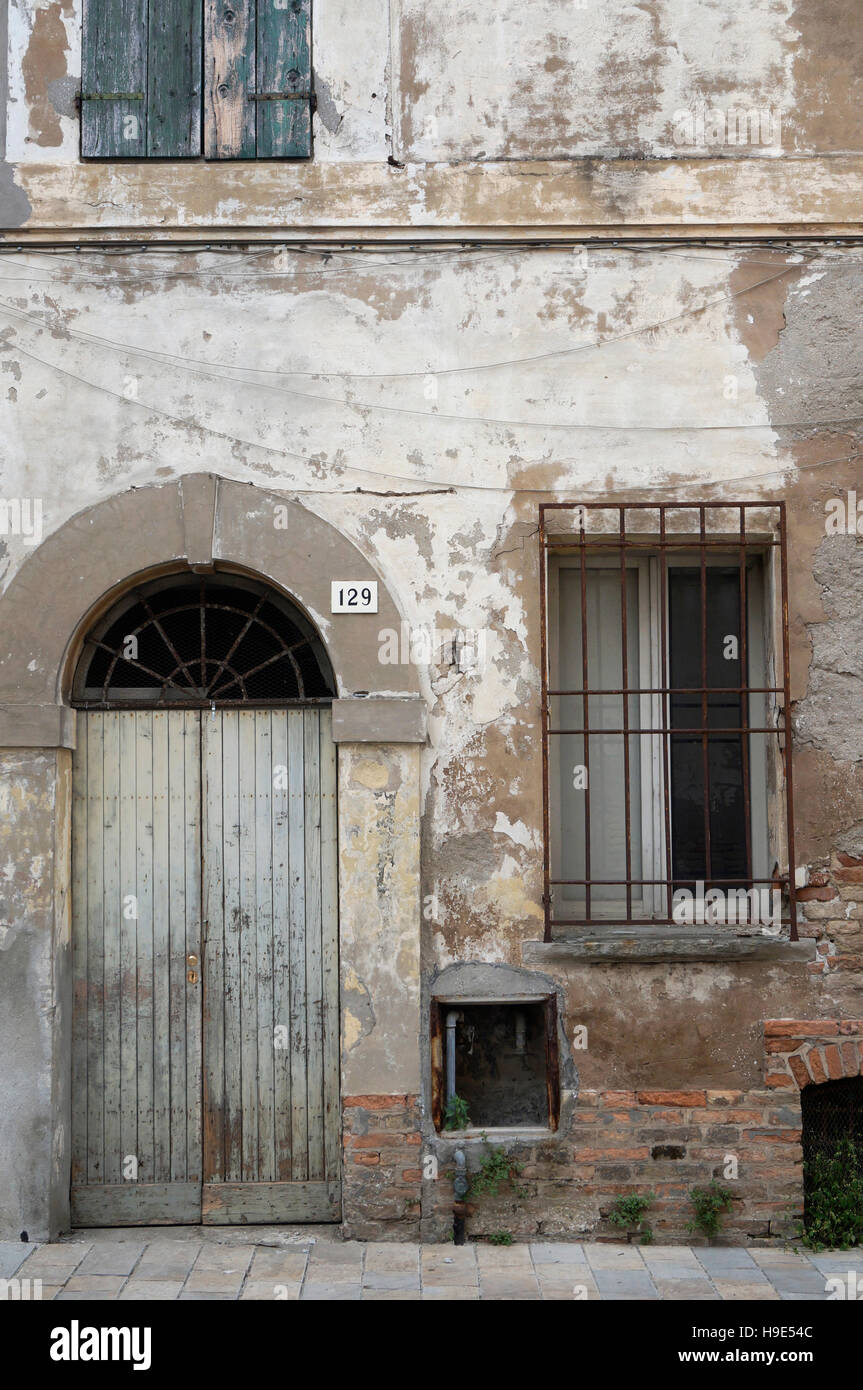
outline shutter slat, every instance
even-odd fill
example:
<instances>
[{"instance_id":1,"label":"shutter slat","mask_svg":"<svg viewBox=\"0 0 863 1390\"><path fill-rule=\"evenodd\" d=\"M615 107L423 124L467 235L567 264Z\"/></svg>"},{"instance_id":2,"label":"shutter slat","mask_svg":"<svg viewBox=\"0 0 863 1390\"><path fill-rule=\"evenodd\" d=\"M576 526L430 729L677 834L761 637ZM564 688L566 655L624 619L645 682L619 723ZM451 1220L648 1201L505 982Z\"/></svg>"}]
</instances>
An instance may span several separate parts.
<instances>
[{"instance_id":1,"label":"shutter slat","mask_svg":"<svg viewBox=\"0 0 863 1390\"><path fill-rule=\"evenodd\" d=\"M82 134L82 158L139 157L147 153L147 56L148 0L85 0L83 27L81 124Z\"/></svg>"},{"instance_id":2,"label":"shutter slat","mask_svg":"<svg viewBox=\"0 0 863 1390\"><path fill-rule=\"evenodd\" d=\"M257 158L309 158L311 154L311 0L257 0L257 95L263 98L256 102ZM283 100L273 99L274 93L290 92L295 99Z\"/></svg>"},{"instance_id":3,"label":"shutter slat","mask_svg":"<svg viewBox=\"0 0 863 1390\"><path fill-rule=\"evenodd\" d=\"M201 155L202 0L150 0L148 51L149 84L148 115L148 154L155 157L186 158Z\"/></svg>"},{"instance_id":4,"label":"shutter slat","mask_svg":"<svg viewBox=\"0 0 863 1390\"><path fill-rule=\"evenodd\" d=\"M256 0L205 0L205 111L204 132L205 154L207 159L231 159L254 158L256 153L255 102L248 99L255 90L256 26Z\"/></svg>"}]
</instances>

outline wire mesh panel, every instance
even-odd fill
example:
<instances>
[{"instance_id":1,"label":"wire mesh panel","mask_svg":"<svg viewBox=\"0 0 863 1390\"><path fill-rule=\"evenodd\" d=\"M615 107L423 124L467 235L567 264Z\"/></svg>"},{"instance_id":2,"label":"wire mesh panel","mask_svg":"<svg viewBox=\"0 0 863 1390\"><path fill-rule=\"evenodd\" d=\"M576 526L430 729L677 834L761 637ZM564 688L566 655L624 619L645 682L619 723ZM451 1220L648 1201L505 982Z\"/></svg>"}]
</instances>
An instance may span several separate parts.
<instances>
[{"instance_id":1,"label":"wire mesh panel","mask_svg":"<svg viewBox=\"0 0 863 1390\"><path fill-rule=\"evenodd\" d=\"M330 700L335 690L331 667L314 628L296 606L271 588L241 576L221 572L204 575L180 574L139 586L127 593L89 635L77 668L73 702L80 707L108 708L119 705L193 708L212 705L261 705Z\"/></svg>"},{"instance_id":2,"label":"wire mesh panel","mask_svg":"<svg viewBox=\"0 0 863 1390\"><path fill-rule=\"evenodd\" d=\"M763 926L778 933L785 923L796 940L792 787L787 715L789 707L787 564L783 503L577 503L548 503L540 506L543 752L546 940L554 926L651 922ZM785 817L772 809L784 799Z\"/></svg>"},{"instance_id":3,"label":"wire mesh panel","mask_svg":"<svg viewBox=\"0 0 863 1390\"><path fill-rule=\"evenodd\" d=\"M845 1140L850 1140L857 1155L857 1173L863 1177L863 1077L854 1077L807 1086L801 1092L805 1205L811 1207L816 1177L814 1165L818 1158L831 1159Z\"/></svg>"}]
</instances>

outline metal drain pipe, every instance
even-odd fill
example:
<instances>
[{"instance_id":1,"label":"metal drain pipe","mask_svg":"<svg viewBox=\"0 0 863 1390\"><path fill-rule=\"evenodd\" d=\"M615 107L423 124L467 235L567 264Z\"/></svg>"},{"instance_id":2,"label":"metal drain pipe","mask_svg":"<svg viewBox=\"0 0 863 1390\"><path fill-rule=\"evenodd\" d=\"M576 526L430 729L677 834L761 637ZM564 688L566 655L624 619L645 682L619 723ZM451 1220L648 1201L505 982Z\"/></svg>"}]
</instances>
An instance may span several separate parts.
<instances>
[{"instance_id":1,"label":"metal drain pipe","mask_svg":"<svg viewBox=\"0 0 863 1390\"><path fill-rule=\"evenodd\" d=\"M456 1027L459 1020L462 1016L459 1010L450 1010L446 1016L446 1100L447 1106L456 1093Z\"/></svg>"},{"instance_id":2,"label":"metal drain pipe","mask_svg":"<svg viewBox=\"0 0 863 1390\"><path fill-rule=\"evenodd\" d=\"M465 1219L464 1202L468 1189L468 1181L466 1169L466 1160L464 1150L460 1148L455 1153L456 1174L454 1180L454 1192L455 1200L453 1212L453 1241L455 1245L464 1245L466 1240L465 1231Z\"/></svg>"}]
</instances>

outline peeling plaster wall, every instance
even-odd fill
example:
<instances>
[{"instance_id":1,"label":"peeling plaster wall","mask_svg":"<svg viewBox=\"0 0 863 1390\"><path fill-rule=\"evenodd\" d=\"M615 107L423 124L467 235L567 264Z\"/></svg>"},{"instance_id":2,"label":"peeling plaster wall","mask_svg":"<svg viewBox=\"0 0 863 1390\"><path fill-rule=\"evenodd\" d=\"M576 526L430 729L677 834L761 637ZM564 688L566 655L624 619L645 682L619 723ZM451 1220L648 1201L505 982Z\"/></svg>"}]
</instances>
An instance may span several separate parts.
<instances>
[{"instance_id":1,"label":"peeling plaster wall","mask_svg":"<svg viewBox=\"0 0 863 1390\"><path fill-rule=\"evenodd\" d=\"M386 652L410 660L410 629L438 633L433 658L418 656L418 676L430 713L430 745L421 755L422 894L434 902L424 921L424 966L440 968L463 958L518 963L521 942L541 935L541 804L539 747L539 631L536 506L543 496L789 498L793 655L798 745L818 771L845 784L859 766L859 540L824 537L825 500L860 477L859 461L819 466L853 451L854 435L798 426L807 420L844 418L859 410L860 351L855 328L858 255L804 246L793 253L741 249L431 252L285 257L271 253L54 257L22 254L3 297L13 310L0 353L0 428L8 444L2 495L43 499L45 535L92 502L201 469L298 498L357 544L398 597L408 630L376 637L386 679ZM461 628L482 634L479 668L459 672L446 637ZM0 562L4 586L32 548L32 537L8 535ZM849 825L863 823L859 778L856 802L847 788L827 849ZM804 822L818 807L805 761L798 803ZM826 849L803 834L799 854L804 863Z\"/></svg>"},{"instance_id":2,"label":"peeling plaster wall","mask_svg":"<svg viewBox=\"0 0 863 1390\"><path fill-rule=\"evenodd\" d=\"M16 1239L24 1231L31 1240L46 1239L68 1221L68 1203L59 1199L68 1162L70 1107L65 1062L71 1040L71 1020L64 1005L69 998L70 954L69 909L69 811L71 786L69 753L25 751L0 753L0 972L2 976L3 1006L0 1010L0 1051L3 1057L3 1121L0 1127L0 1226L7 1238ZM51 1181L60 1176L57 1190Z\"/></svg>"},{"instance_id":3,"label":"peeling plaster wall","mask_svg":"<svg viewBox=\"0 0 863 1390\"><path fill-rule=\"evenodd\" d=\"M82 0L10 0L8 43L10 82L0 227L94 227L184 229L197 226L393 226L532 225L708 222L859 221L859 190L863 177L863 130L859 24L855 0L769 0L730 7L721 0L609 0L601 5L538 0L529 5L480 5L441 0L431 10L419 0L314 0L315 156L309 163L81 163L75 97L80 85ZM722 125L690 139L680 131L684 113L719 111ZM767 120L757 135L726 139L732 112ZM781 156L810 159L805 181Z\"/></svg>"},{"instance_id":4,"label":"peeling plaster wall","mask_svg":"<svg viewBox=\"0 0 863 1390\"><path fill-rule=\"evenodd\" d=\"M561 4L559 0L535 0L529 5L506 7L446 0L430 9L422 0L396 0L400 138L397 145L409 159L462 159L611 157L628 154L675 155L674 115L707 100L723 107L771 108L790 113L795 103L792 64L793 43L799 38L792 0L763 0L751 5L730 7L719 0L663 0L647 5L625 0L608 0L603 4Z\"/></svg>"},{"instance_id":5,"label":"peeling plaster wall","mask_svg":"<svg viewBox=\"0 0 863 1390\"><path fill-rule=\"evenodd\" d=\"M343 744L339 753L340 949L342 1029L342 1091L345 1096L416 1094L420 1091L419 1042L417 1027L420 987L419 922L419 753L417 749L377 748Z\"/></svg>"}]
</instances>

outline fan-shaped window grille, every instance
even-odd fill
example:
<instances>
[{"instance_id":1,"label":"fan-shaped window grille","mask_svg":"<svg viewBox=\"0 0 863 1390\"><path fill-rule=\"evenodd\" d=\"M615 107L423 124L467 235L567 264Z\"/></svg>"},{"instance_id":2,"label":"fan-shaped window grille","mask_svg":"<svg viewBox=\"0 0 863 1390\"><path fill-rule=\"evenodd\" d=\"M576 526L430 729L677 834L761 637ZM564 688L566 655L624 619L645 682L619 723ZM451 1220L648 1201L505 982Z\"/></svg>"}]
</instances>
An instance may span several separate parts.
<instances>
[{"instance_id":1,"label":"fan-shaped window grille","mask_svg":"<svg viewBox=\"0 0 863 1390\"><path fill-rule=\"evenodd\" d=\"M176 575L139 586L127 593L89 635L76 671L72 702L79 707L122 705L197 707L240 704L273 705L329 701L336 691L331 668L316 631L291 602L261 583L232 574Z\"/></svg>"}]
</instances>

